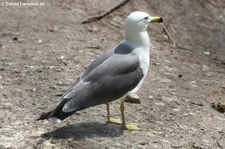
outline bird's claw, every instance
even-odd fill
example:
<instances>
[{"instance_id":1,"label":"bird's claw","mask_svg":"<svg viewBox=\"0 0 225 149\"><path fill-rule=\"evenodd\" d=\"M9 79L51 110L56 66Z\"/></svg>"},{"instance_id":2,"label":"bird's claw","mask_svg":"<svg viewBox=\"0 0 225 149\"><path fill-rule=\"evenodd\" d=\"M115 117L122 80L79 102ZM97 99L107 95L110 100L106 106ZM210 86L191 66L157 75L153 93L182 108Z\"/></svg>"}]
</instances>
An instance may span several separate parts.
<instances>
[{"instance_id":1,"label":"bird's claw","mask_svg":"<svg viewBox=\"0 0 225 149\"><path fill-rule=\"evenodd\" d=\"M133 124L128 124L130 125L124 124L123 123L122 128L130 131L140 131L141 129L137 126L139 125Z\"/></svg>"},{"instance_id":2,"label":"bird's claw","mask_svg":"<svg viewBox=\"0 0 225 149\"><path fill-rule=\"evenodd\" d=\"M107 121L107 123L116 124L117 125L121 125L121 120L119 119L113 118L109 118Z\"/></svg>"}]
</instances>

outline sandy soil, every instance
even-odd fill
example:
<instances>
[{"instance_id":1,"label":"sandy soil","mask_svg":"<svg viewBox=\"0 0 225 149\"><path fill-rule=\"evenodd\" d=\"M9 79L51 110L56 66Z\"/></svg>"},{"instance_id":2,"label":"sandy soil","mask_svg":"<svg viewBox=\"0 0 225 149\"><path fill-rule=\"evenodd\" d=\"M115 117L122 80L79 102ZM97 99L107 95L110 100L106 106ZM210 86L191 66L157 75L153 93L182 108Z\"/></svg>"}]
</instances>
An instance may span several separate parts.
<instances>
[{"instance_id":1,"label":"sandy soil","mask_svg":"<svg viewBox=\"0 0 225 149\"><path fill-rule=\"evenodd\" d=\"M46 148L131 148L172 149L225 149L225 115L213 109L210 105L225 101L225 46L224 42L225 36L225 6L222 0L176 1L132 0L124 6L101 20L87 24L80 23L90 17L104 13L120 2L119 0L112 1L82 0L48 0L37 0L46 4L42 6L6 6L6 3L1 3L0 10L0 110L0 148L35 148L39 149ZM124 33L123 27L124 20L129 13L136 10L141 10L154 15L161 15L166 23L150 25L149 30L152 44L151 55L151 67L143 87L138 93L141 98L141 104L134 104L126 103L127 122L138 123L142 130L133 132L122 130L119 126L106 124L106 109L104 104L78 112L72 116L64 123L57 124L52 121L34 121L40 114L54 108L62 95L85 68L97 56L118 44L123 39ZM119 108L119 101L114 101L112 105L112 112L115 117L120 117Z\"/></svg>"}]
</instances>

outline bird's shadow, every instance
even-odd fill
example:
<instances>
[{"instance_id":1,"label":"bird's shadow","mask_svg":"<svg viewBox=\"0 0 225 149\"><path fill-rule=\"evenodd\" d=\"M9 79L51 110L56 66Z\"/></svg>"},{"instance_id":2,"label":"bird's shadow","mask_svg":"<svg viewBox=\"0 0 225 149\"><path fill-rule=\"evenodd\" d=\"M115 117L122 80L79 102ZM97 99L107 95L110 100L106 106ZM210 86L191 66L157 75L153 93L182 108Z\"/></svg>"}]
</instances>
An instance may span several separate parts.
<instances>
[{"instance_id":1,"label":"bird's shadow","mask_svg":"<svg viewBox=\"0 0 225 149\"><path fill-rule=\"evenodd\" d=\"M91 122L89 123L83 123L72 125L67 125L56 129L50 132L45 133L41 135L42 138L46 140L51 139L62 139L69 138L80 139L98 137L117 137L123 134L123 130L121 127L121 126L109 124L103 124L95 122Z\"/></svg>"}]
</instances>

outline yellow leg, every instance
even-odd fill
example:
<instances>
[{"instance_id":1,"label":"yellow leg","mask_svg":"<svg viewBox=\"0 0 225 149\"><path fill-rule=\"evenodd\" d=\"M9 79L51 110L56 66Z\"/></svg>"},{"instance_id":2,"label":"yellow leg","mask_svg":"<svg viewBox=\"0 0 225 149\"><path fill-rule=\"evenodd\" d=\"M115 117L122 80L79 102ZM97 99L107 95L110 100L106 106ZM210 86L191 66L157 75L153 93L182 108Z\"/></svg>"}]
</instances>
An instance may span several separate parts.
<instances>
[{"instance_id":1,"label":"yellow leg","mask_svg":"<svg viewBox=\"0 0 225 149\"><path fill-rule=\"evenodd\" d=\"M137 125L133 124L131 124L127 125L125 121L125 117L124 110L125 112L124 100L126 99L122 99L121 102L120 106L121 114L122 122L122 126L123 128L131 131L135 130L136 131L140 130L140 129Z\"/></svg>"},{"instance_id":2,"label":"yellow leg","mask_svg":"<svg viewBox=\"0 0 225 149\"><path fill-rule=\"evenodd\" d=\"M121 125L121 123L120 119L117 119L110 117L110 107L109 103L106 104L107 108L107 123L116 124L117 125Z\"/></svg>"}]
</instances>

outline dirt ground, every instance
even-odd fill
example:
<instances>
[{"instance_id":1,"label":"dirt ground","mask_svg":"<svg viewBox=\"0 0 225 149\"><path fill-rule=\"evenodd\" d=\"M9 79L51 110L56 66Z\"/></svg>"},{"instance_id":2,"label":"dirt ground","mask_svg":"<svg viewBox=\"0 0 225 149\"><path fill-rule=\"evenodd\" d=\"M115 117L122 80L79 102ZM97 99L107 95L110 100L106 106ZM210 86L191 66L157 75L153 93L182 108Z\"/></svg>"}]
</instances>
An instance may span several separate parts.
<instances>
[{"instance_id":1,"label":"dirt ground","mask_svg":"<svg viewBox=\"0 0 225 149\"><path fill-rule=\"evenodd\" d=\"M116 148L181 149L225 149L225 115L210 106L225 101L225 21L225 3L221 0L189 0L163 1L145 0L131 0L124 6L98 21L85 24L80 23L91 17L99 15L109 10L123 0L108 1L86 0L42 0L30 1L21 0L21 2L39 2L45 4L40 6L13 6L5 3L10 1L2 0L0 8L0 141L0 148L42 149L60 148L64 149L75 148ZM76 113L63 123L58 124L51 121L34 121L40 114L54 108L60 97L70 86L76 78L80 75L87 65L103 52L112 48L124 38L124 20L128 14L136 10L141 10L153 15L158 15L164 18L164 24L154 24L149 27L148 31L150 35L152 44L151 53L151 65L144 85L138 93L141 98L141 104L126 103L126 118L128 123L138 123L142 130L130 132L115 125L106 124L106 109L105 105L96 106ZM112 114L116 117L120 117L119 108L119 101L114 101L112 105Z\"/></svg>"}]
</instances>

